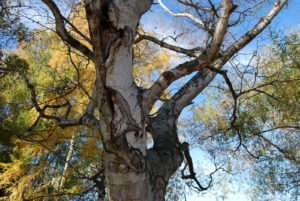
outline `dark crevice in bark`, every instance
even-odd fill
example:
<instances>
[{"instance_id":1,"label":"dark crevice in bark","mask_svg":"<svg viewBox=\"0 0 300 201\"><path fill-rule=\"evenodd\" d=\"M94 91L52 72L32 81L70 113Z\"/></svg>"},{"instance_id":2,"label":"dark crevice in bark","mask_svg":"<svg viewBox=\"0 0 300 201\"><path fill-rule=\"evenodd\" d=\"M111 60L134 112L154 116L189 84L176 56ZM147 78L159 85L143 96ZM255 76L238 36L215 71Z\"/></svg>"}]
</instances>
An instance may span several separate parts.
<instances>
[{"instance_id":1,"label":"dark crevice in bark","mask_svg":"<svg viewBox=\"0 0 300 201\"><path fill-rule=\"evenodd\" d=\"M104 64L106 60L110 57L110 50L114 43L118 42L118 39L122 39L125 34L123 34L127 31L126 28L122 29L117 29L113 24L110 18L109 13L112 9L109 8L114 4L109 1L104 1L100 2L92 1L86 4L86 14L89 24L90 33L92 41L94 41L93 48L97 55L95 56L100 56L102 60L102 64Z\"/></svg>"},{"instance_id":2,"label":"dark crevice in bark","mask_svg":"<svg viewBox=\"0 0 300 201\"><path fill-rule=\"evenodd\" d=\"M103 26L102 24L103 29L109 29L111 25L110 26L109 19L109 3L108 1L104 1L101 8L101 13L103 17L102 22L103 20Z\"/></svg>"},{"instance_id":3,"label":"dark crevice in bark","mask_svg":"<svg viewBox=\"0 0 300 201\"><path fill-rule=\"evenodd\" d=\"M124 173L124 169L128 169L128 171L134 171L138 173L141 173L145 171L146 163L143 155L140 150L130 146L125 135L130 132L133 132L136 138L142 138L142 130L139 126L137 122L134 120L130 111L130 108L127 102L121 93L111 88L107 88L109 92L111 100L112 107L111 112L112 110L112 120L110 124L111 135L111 139L105 147L112 153L116 154L121 160L122 158L122 163L127 167L121 168ZM119 167L117 168L111 168L116 170L114 171L120 172Z\"/></svg>"},{"instance_id":4,"label":"dark crevice in bark","mask_svg":"<svg viewBox=\"0 0 300 201\"><path fill-rule=\"evenodd\" d=\"M145 171L146 163L143 155L141 151L138 149L129 146L127 140L125 136L119 136L117 137L113 137L110 143L114 145L113 152L119 159L120 160L120 164L118 168L119 169L127 169L127 171L119 170L113 172L131 172L142 173Z\"/></svg>"},{"instance_id":5,"label":"dark crevice in bark","mask_svg":"<svg viewBox=\"0 0 300 201\"><path fill-rule=\"evenodd\" d=\"M123 118L121 118L118 120L114 119L111 124L111 127L114 134L117 135L123 134L130 131L134 131L136 133L140 133L140 129L137 122L133 119L130 111L130 107L125 99L120 92L117 91L111 88L108 88L110 92L111 96L110 96L113 101L114 105L114 111L117 110L119 111ZM121 131L118 130L118 125L123 122L125 122L127 126L127 128L125 129L123 129L122 133L117 133Z\"/></svg>"},{"instance_id":6,"label":"dark crevice in bark","mask_svg":"<svg viewBox=\"0 0 300 201\"><path fill-rule=\"evenodd\" d=\"M105 152L115 155L118 161L111 161L110 166L110 171L117 173L133 172L140 173L145 172L146 163L145 158L141 150L132 147L129 143L126 136L129 133L133 133L136 138L142 138L142 130L130 112L130 107L125 99L120 92L108 86L106 81L109 68L113 68L115 57L118 53L120 47L123 46L131 48L132 42L132 36L133 32L131 28L125 26L124 29L117 29L113 24L109 12L113 12L112 6L112 2L108 1L104 1L100 3L96 1L91 1L87 7L87 17L89 21L90 31L91 37L94 42L94 50L96 55L94 63L95 62L98 78L101 83L102 88L99 92L102 98L98 100L100 107L98 108L105 108L100 114L108 117L105 123L109 129L106 135L110 136L103 141L105 150Z\"/></svg>"}]
</instances>

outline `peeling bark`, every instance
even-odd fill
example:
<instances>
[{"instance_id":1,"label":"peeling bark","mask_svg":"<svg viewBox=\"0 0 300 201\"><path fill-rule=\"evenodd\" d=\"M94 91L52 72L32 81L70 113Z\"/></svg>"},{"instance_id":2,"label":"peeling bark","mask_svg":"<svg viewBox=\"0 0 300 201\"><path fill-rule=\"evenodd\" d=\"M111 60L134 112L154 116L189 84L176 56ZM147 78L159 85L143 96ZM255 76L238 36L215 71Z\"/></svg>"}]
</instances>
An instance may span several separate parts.
<instances>
[{"instance_id":1,"label":"peeling bark","mask_svg":"<svg viewBox=\"0 0 300 201\"><path fill-rule=\"evenodd\" d=\"M94 42L93 49L95 53L95 57L94 61L96 68L97 76L98 100L98 106L101 117L100 120L104 123L100 127L100 131L104 143L105 151L104 158L106 182L109 199L114 201L123 200L147 200L146 163L146 144L145 121L141 105L138 99L139 91L134 82L132 71L132 63L133 53L132 48L133 40L138 24L141 15L149 8L151 1L94 1L86 1L86 12L92 41Z\"/></svg>"},{"instance_id":2,"label":"peeling bark","mask_svg":"<svg viewBox=\"0 0 300 201\"><path fill-rule=\"evenodd\" d=\"M105 153L104 159L105 167L105 173L109 199L116 201L127 200L154 201L164 200L166 187L171 176L179 167L183 159L178 140L176 127L178 115L174 113L172 104L163 108L158 116L150 120L155 146L146 152L146 120L141 102L139 99L140 93L134 82L132 72L132 61L133 53L132 48L133 40L141 14L147 10L144 3L140 1L135 2L137 7L133 9L126 1L111 3L106 2L102 3L92 1L87 7L91 38L95 43L93 48L95 53L95 62L97 73L97 87L102 89L98 91L98 103L102 109L100 111L101 116L100 120L106 124L99 129L104 141ZM105 22L102 22L101 19L95 20L96 16L92 13L102 12ZM162 76L168 77L173 76L173 73L166 73ZM131 5L135 1L129 1ZM119 12L120 9L126 12Z\"/></svg>"}]
</instances>

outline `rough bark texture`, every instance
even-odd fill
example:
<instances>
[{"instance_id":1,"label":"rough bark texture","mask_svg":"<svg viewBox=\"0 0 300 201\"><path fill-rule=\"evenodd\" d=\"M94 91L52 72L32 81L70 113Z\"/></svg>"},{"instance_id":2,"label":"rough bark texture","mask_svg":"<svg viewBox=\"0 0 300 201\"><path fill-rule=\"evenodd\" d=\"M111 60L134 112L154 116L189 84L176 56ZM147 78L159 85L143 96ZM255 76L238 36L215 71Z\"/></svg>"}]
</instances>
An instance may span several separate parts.
<instances>
[{"instance_id":1,"label":"rough bark texture","mask_svg":"<svg viewBox=\"0 0 300 201\"><path fill-rule=\"evenodd\" d=\"M154 142L153 148L149 149L147 153L147 174L148 178L149 190L152 194L152 197L148 200L164 200L165 193L166 187L170 178L174 172L178 169L181 164L183 160L183 156L181 152L181 146L178 140L177 131L177 127L178 113L175 112L173 104L167 104L162 108L161 108L157 116L156 116L150 120L149 130L152 135Z\"/></svg>"},{"instance_id":2,"label":"rough bark texture","mask_svg":"<svg viewBox=\"0 0 300 201\"><path fill-rule=\"evenodd\" d=\"M140 93L134 81L132 71L132 62L133 54L132 49L133 39L135 35L140 16L148 9L151 3L150 1L123 1L111 3L110 1L91 1L86 4L87 17L92 41L93 41L94 61L97 72L97 88L98 106L101 116L100 132L104 141L105 151L105 159L104 157L106 181L109 199L115 201L145 200L154 201L164 200L166 186L171 176L176 170L183 160L177 137L176 124L178 115L175 115L171 107L167 107L155 118L149 121L149 126L154 137L155 146L146 153L146 120L140 99ZM101 12L101 18L98 17Z\"/></svg>"},{"instance_id":3,"label":"rough bark texture","mask_svg":"<svg viewBox=\"0 0 300 201\"><path fill-rule=\"evenodd\" d=\"M90 1L86 3L87 16L92 42L93 40L94 61L97 72L97 88L98 106L101 117L100 132L104 141L105 153L104 159L105 167L105 173L109 199L114 201L123 200L164 200L164 192L157 192L161 189L165 189L166 184L171 173L165 175L168 168L162 167L165 171L155 172L151 171L151 176L147 178L146 144L145 116L143 112L139 98L139 91L134 81L132 71L132 60L133 56L132 47L133 41L140 17L149 8L151 1L114 1L114 3L107 1ZM150 157L153 163L158 163L166 158L161 151L162 156ZM176 125L172 124L172 130L176 133ZM158 126L155 132L162 132ZM168 161L172 164L172 159ZM177 170L173 167L173 171Z\"/></svg>"}]
</instances>

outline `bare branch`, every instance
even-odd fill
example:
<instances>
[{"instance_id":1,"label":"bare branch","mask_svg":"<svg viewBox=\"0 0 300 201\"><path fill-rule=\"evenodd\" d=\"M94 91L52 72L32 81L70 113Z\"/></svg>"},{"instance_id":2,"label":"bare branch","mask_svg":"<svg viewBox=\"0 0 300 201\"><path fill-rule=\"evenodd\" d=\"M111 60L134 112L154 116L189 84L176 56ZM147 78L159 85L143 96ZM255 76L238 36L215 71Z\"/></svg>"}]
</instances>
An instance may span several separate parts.
<instances>
[{"instance_id":1,"label":"bare branch","mask_svg":"<svg viewBox=\"0 0 300 201\"><path fill-rule=\"evenodd\" d=\"M191 57L197 57L195 53L197 51L203 51L203 49L199 47L198 48L188 49L187 49L173 45L167 43L162 40L160 40L152 36L148 35L138 35L140 36L136 39L135 43L137 43L143 40L147 40L152 42L163 47L176 52L184 54Z\"/></svg>"},{"instance_id":2,"label":"bare branch","mask_svg":"<svg viewBox=\"0 0 300 201\"><path fill-rule=\"evenodd\" d=\"M173 16L178 17L186 17L192 20L198 24L202 26L204 26L204 22L201 20L197 18L193 15L190 13L176 13L172 12L169 8L164 5L161 0L158 0L159 3L164 10Z\"/></svg>"},{"instance_id":3,"label":"bare branch","mask_svg":"<svg viewBox=\"0 0 300 201\"><path fill-rule=\"evenodd\" d=\"M214 159L215 170L209 174L210 181L209 181L207 186L205 187L203 187L197 178L194 169L192 158L189 151L189 144L186 142L185 142L181 144L181 150L184 154L184 155L186 162L185 166L184 167L181 171L182 178L185 179L192 179L196 182L197 186L198 187L193 186L199 191L204 191L209 189L212 185L213 177L211 176L221 169L224 170L222 166L218 167L215 161L215 156ZM190 174L188 175L183 174L188 166Z\"/></svg>"},{"instance_id":4,"label":"bare branch","mask_svg":"<svg viewBox=\"0 0 300 201\"><path fill-rule=\"evenodd\" d=\"M186 160L186 164L184 168L183 168L181 172L183 180L184 179L192 179L197 183L199 191L204 191L211 187L211 181L207 187L203 187L200 183L196 177L196 172L195 174L193 164L192 157L190 155L189 148L189 144L185 142L181 144L181 148L184 154L185 160ZM189 167L189 171L190 173L189 175L185 175L184 172L187 166Z\"/></svg>"},{"instance_id":5,"label":"bare branch","mask_svg":"<svg viewBox=\"0 0 300 201\"><path fill-rule=\"evenodd\" d=\"M236 20L230 23L229 26L229 27L234 26L241 22L243 16L245 16L248 11L252 10L252 9L257 7L265 2L267 0L264 0L260 1L256 3L255 3L251 6L241 11L235 11L240 14L239 15Z\"/></svg>"},{"instance_id":6,"label":"bare branch","mask_svg":"<svg viewBox=\"0 0 300 201\"><path fill-rule=\"evenodd\" d=\"M211 12L212 10L212 8L200 6L199 4L194 3L190 0L187 2L188 1L178 0L177 1L184 5L186 5L194 8L198 10L206 11L207 12Z\"/></svg>"},{"instance_id":7,"label":"bare branch","mask_svg":"<svg viewBox=\"0 0 300 201\"><path fill-rule=\"evenodd\" d=\"M210 48L208 52L208 61L209 61L214 58L217 53L218 53L220 46L224 39L225 35L227 31L228 24L231 13L235 10L237 6L233 4L231 0L223 0L221 4L221 13L214 32L213 38L211 43Z\"/></svg>"},{"instance_id":8,"label":"bare branch","mask_svg":"<svg viewBox=\"0 0 300 201\"><path fill-rule=\"evenodd\" d=\"M145 109L145 111L149 111L152 106L157 99L170 84L174 81L178 79L195 71L203 70L204 67L210 66L219 69L235 54L241 49L245 46L265 28L278 13L282 7L286 4L288 0L283 0L274 4L274 6L264 18L259 22L249 31L233 44L229 47L223 52L218 52L220 44L223 40L224 34L226 33L226 29L223 28L228 26L219 24L220 28L215 32L215 36L212 41L212 45L209 53L205 52L197 59L193 60L183 63L172 69L161 74L157 81L149 89L144 92L144 102L143 106ZM191 83L201 83L201 81L195 81L196 77L193 81L189 82L184 86L190 85L194 91L190 91L185 88L181 89L186 92L180 94L190 94L186 98L182 98L178 111L181 111L181 107L185 106L191 101L190 98L193 98L204 89L201 88L205 85L198 86L200 88L192 87L196 85ZM223 8L223 16L226 16L226 19L221 19L218 21L227 24L230 13L236 7L231 3L231 8L227 7ZM210 80L206 75L205 78L210 82L215 75L210 75ZM220 35L222 39L217 38L217 35ZM209 55L218 54L213 57ZM200 74L196 74L200 77ZM175 100L179 102L179 99ZM225 2L226 0L222 1Z\"/></svg>"},{"instance_id":9,"label":"bare branch","mask_svg":"<svg viewBox=\"0 0 300 201\"><path fill-rule=\"evenodd\" d=\"M223 55L223 59L229 60L228 59L231 57L241 49L245 46L251 41L259 34L270 24L272 20L279 12L284 6L288 1L289 0L282 0L275 2L273 8L263 17L260 20L252 29L245 34L228 48L224 51Z\"/></svg>"},{"instance_id":10,"label":"bare branch","mask_svg":"<svg viewBox=\"0 0 300 201\"><path fill-rule=\"evenodd\" d=\"M215 16L218 18L219 18L217 10L215 7L215 5L210 1L212 0L208 0L209 3Z\"/></svg>"},{"instance_id":11,"label":"bare branch","mask_svg":"<svg viewBox=\"0 0 300 201\"><path fill-rule=\"evenodd\" d=\"M70 46L68 44L68 56L72 65L76 71L77 77L77 81L76 85L78 85L91 100L91 97L88 92L81 83L80 80L80 70L79 68L75 63L73 59ZM88 66L90 62L89 58L88 61L88 62L86 66Z\"/></svg>"},{"instance_id":12,"label":"bare branch","mask_svg":"<svg viewBox=\"0 0 300 201\"><path fill-rule=\"evenodd\" d=\"M89 38L78 29L74 24L70 22L67 18L63 17L64 21L70 25L72 29L84 39L91 44L92 44L92 42L90 38Z\"/></svg>"}]
</instances>

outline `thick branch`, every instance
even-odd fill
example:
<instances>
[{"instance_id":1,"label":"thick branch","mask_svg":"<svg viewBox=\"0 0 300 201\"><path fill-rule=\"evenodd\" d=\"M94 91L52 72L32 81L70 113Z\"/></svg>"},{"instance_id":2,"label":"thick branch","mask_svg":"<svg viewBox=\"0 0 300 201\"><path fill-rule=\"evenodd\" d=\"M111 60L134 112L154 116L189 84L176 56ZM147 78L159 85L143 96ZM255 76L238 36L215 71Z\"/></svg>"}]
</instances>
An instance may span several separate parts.
<instances>
[{"instance_id":1,"label":"thick branch","mask_svg":"<svg viewBox=\"0 0 300 201\"><path fill-rule=\"evenodd\" d=\"M228 24L231 13L235 10L236 6L230 1L232 0L223 0L221 4L221 13L215 29L211 45L208 53L209 57L208 59L209 61L215 57L215 56L219 50L220 46L224 39L225 35L227 31Z\"/></svg>"},{"instance_id":2,"label":"thick branch","mask_svg":"<svg viewBox=\"0 0 300 201\"><path fill-rule=\"evenodd\" d=\"M154 84L148 89L143 93L143 107L145 112L147 113L153 105L156 100L160 97L165 89L174 81L197 70L199 70L205 66L205 62L203 61L200 62L197 58L193 60L189 61L181 64L174 68L164 72L160 76Z\"/></svg>"},{"instance_id":3,"label":"thick branch","mask_svg":"<svg viewBox=\"0 0 300 201\"><path fill-rule=\"evenodd\" d=\"M60 11L56 4L51 0L42 0L48 7L51 11L55 18L56 27L56 31L59 36L72 47L78 50L90 59L93 60L93 52L87 47L70 35L66 29L64 22L65 22L65 19L60 12Z\"/></svg>"},{"instance_id":4,"label":"thick branch","mask_svg":"<svg viewBox=\"0 0 300 201\"><path fill-rule=\"evenodd\" d=\"M202 91L206 88L209 83L213 80L217 73L215 72L211 72L211 71L207 69L202 69L204 70L201 70L190 80L169 100L175 102L175 108L178 114L179 113L181 112L183 108L190 104L193 99Z\"/></svg>"},{"instance_id":5,"label":"thick branch","mask_svg":"<svg viewBox=\"0 0 300 201\"><path fill-rule=\"evenodd\" d=\"M178 79L195 71L201 70L207 66L212 66L219 69L236 53L245 46L260 33L261 33L287 2L287 0L281 0L283 1L275 2L274 6L264 18L232 45L223 52L215 56L212 61L208 61L210 56L206 51L197 59L189 61L179 65L172 69L161 74L157 81L149 89L144 92L144 104L143 106L146 112L150 110L154 103L161 95L166 88L174 81ZM193 98L199 93L203 90L201 85L199 88L193 87L195 92L186 92L190 94L184 103L181 103L179 108L185 105L191 101L190 98ZM223 40L224 39L220 40L216 38L211 47L213 47L210 52L214 54L215 48L219 49L218 47ZM218 28L220 29L219 33L224 36L224 28ZM232 4L231 11L235 8ZM228 15L229 14L230 9L226 11ZM224 19L224 23L229 22ZM196 85L190 83L191 87L192 86Z\"/></svg>"},{"instance_id":6,"label":"thick branch","mask_svg":"<svg viewBox=\"0 0 300 201\"><path fill-rule=\"evenodd\" d=\"M223 54L223 58L227 60L244 47L250 42L259 34L270 24L273 19L279 12L284 6L288 1L289 0L281 0L276 2L275 1L273 8L263 17L260 20L252 29L245 34L228 48L226 50Z\"/></svg>"}]
</instances>

